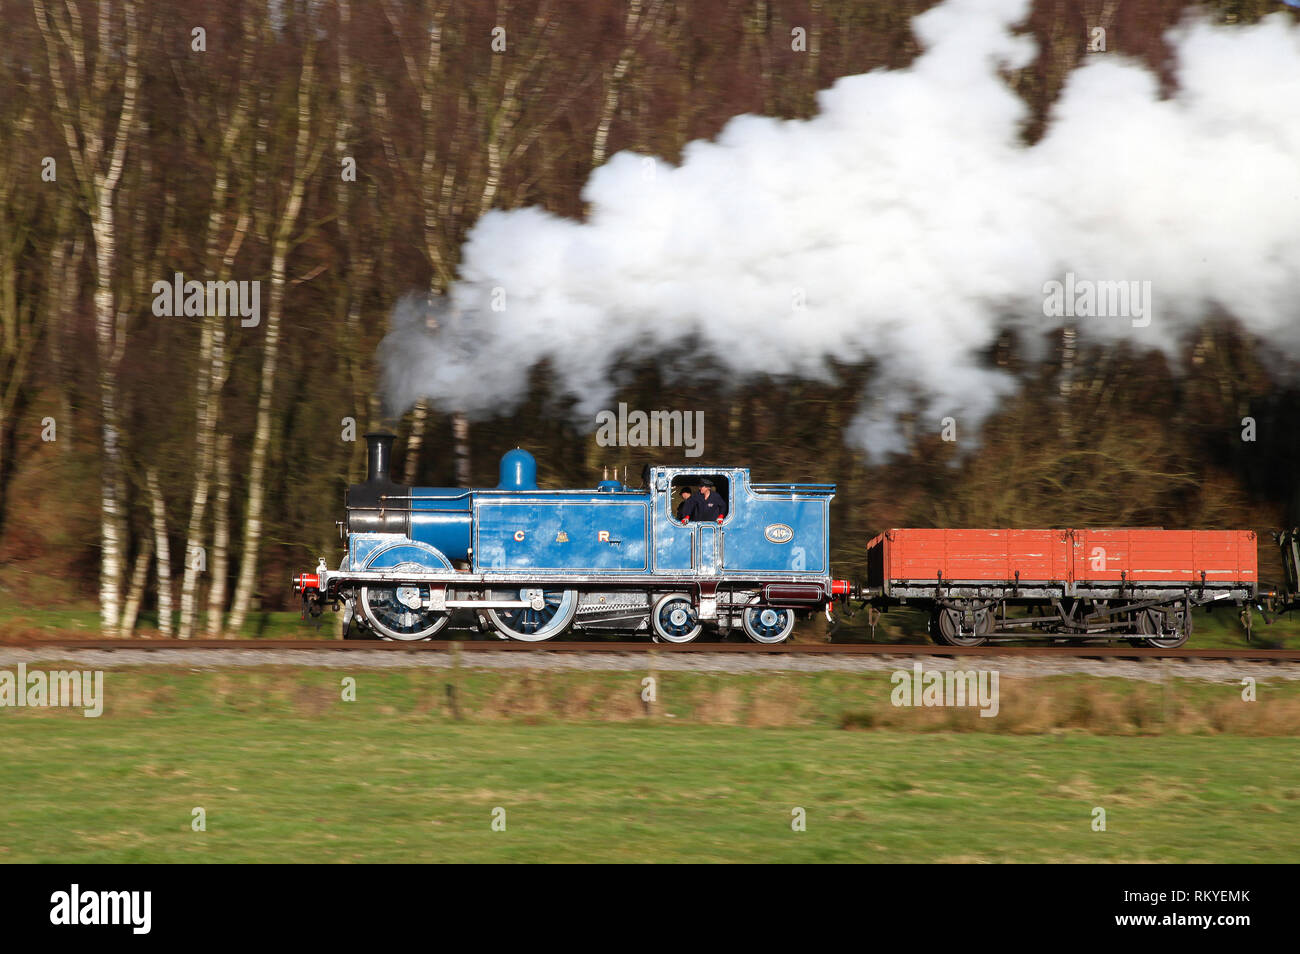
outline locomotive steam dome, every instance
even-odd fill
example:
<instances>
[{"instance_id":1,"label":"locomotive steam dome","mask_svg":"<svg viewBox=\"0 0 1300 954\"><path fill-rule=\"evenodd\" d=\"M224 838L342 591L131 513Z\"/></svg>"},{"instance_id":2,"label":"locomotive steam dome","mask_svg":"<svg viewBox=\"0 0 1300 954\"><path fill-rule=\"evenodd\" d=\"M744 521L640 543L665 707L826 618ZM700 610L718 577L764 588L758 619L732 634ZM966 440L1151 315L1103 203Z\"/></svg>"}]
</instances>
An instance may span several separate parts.
<instances>
[{"instance_id":1,"label":"locomotive steam dome","mask_svg":"<svg viewBox=\"0 0 1300 954\"><path fill-rule=\"evenodd\" d=\"M535 459L529 452L518 447L505 453L500 462L498 490L538 490L536 479L537 467Z\"/></svg>"}]
</instances>

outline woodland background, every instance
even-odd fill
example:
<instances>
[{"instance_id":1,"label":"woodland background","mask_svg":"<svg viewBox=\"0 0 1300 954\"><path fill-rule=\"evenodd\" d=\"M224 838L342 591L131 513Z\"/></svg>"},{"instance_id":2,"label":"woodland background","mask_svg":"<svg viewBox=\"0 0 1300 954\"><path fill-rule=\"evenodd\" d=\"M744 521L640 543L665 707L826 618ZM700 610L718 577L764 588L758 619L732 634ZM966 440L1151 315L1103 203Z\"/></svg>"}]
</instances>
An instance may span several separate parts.
<instances>
[{"instance_id":1,"label":"woodland background","mask_svg":"<svg viewBox=\"0 0 1300 954\"><path fill-rule=\"evenodd\" d=\"M486 210L531 205L580 218L582 186L592 169L623 148L676 161L688 141L711 136L740 112L803 118L837 77L906 64L916 52L908 21L931 4L909 0L590 0L491 2L167 2L0 0L0 526L0 604L33 608L96 606L105 632L125 633L144 626L183 636L243 631L257 612L290 607L289 573L338 556L343 488L364 474L364 431L379 425L397 429L396 473L408 483L494 485L500 452L519 443L536 453L546 486L589 486L604 468L680 460L681 449L598 448L592 427L578 427L543 365L531 371L531 397L519 412L474 422L422 406L395 420L383 416L375 355L395 301L416 290L443 291L454 278L464 234ZM761 479L837 481L832 549L836 575L855 575L868 537L891 525L1155 525L1258 529L1264 578L1279 576L1268 528L1297 523L1300 393L1262 368L1262 349L1226 313L1208 318L1177 359L1079 343L1070 327L1053 333L1049 361L1030 363L1010 336L987 356L1019 377L1021 389L985 427L975 453L941 441L935 422L913 422L913 452L876 467L843 442L843 430L872 381L872 364L842 366L836 385L781 379L721 380L703 360L688 384L661 381L654 355L627 354L618 397L632 407L705 409L706 460L752 466ZM1036 0L1028 26L1040 45L1037 61L1009 78L1033 112L1024 137L1033 141L1066 75L1084 55L1089 26L1106 26L1109 48L1170 71L1162 33L1192 6L1183 0ZM253 329L219 316L155 318L151 285L180 271L188 278L261 281L262 322ZM1251 21L1280 8L1267 0L1217 0L1200 5L1219 21ZM808 51L791 51L790 27L807 27ZM491 51L492 27L507 27L508 52ZM1257 440L1241 440L1242 417L1256 418ZM356 159L356 182L340 176L344 158ZM205 28L206 50L193 50L193 27ZM356 442L342 440L346 417L356 419ZM45 157L55 159L56 181L41 178Z\"/></svg>"}]
</instances>

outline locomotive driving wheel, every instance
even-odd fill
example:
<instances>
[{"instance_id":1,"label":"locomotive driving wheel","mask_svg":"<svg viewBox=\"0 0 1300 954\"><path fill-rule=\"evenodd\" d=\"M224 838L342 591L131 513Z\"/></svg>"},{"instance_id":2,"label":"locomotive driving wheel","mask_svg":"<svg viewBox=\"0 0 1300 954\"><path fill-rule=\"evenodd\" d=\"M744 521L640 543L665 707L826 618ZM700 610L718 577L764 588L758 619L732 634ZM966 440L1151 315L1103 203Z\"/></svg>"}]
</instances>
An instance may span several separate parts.
<instances>
[{"instance_id":1,"label":"locomotive driving wheel","mask_svg":"<svg viewBox=\"0 0 1300 954\"><path fill-rule=\"evenodd\" d=\"M450 612L427 610L430 599L429 585L411 585L365 586L361 588L359 600L361 612L372 629L386 639L408 641L428 639L438 633L450 620ZM415 563L403 563L395 567L397 571L427 571L428 568Z\"/></svg>"},{"instance_id":2,"label":"locomotive driving wheel","mask_svg":"<svg viewBox=\"0 0 1300 954\"><path fill-rule=\"evenodd\" d=\"M952 607L937 607L931 617L929 626L930 634L937 644L955 646L977 646L985 644L992 629L993 619L991 612L987 608L977 609L964 609Z\"/></svg>"},{"instance_id":3,"label":"locomotive driving wheel","mask_svg":"<svg viewBox=\"0 0 1300 954\"><path fill-rule=\"evenodd\" d=\"M750 606L745 609L742 618L742 626L749 639L757 643L766 644L775 644L785 641L792 632L795 622L795 612L790 609L780 609L768 606Z\"/></svg>"},{"instance_id":4,"label":"locomotive driving wheel","mask_svg":"<svg viewBox=\"0 0 1300 954\"><path fill-rule=\"evenodd\" d=\"M692 600L689 596L681 593L669 593L659 598L654 605L651 615L651 620L655 641L664 641L681 644L693 641L702 632L702 626Z\"/></svg>"},{"instance_id":5,"label":"locomotive driving wheel","mask_svg":"<svg viewBox=\"0 0 1300 954\"><path fill-rule=\"evenodd\" d=\"M516 608L487 608L486 614L487 619L502 637L523 641L532 642L548 640L565 631L573 621L578 607L578 590L548 590L521 589L517 590L491 590L488 599L528 601L532 606Z\"/></svg>"}]
</instances>

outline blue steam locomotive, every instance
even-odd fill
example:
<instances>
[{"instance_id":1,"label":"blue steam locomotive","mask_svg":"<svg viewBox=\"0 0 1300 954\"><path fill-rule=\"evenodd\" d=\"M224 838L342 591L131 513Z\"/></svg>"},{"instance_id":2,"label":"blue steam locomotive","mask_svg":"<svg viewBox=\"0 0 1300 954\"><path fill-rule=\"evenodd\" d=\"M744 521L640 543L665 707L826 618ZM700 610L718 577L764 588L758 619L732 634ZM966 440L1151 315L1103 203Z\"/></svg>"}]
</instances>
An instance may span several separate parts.
<instances>
[{"instance_id":1,"label":"blue steam locomotive","mask_svg":"<svg viewBox=\"0 0 1300 954\"><path fill-rule=\"evenodd\" d=\"M407 487L390 480L389 463L394 434L369 434L367 482L349 488L346 495L346 555L335 571L322 558L316 572L296 575L293 586L314 616L327 604L345 611L345 630L392 640L433 639L460 610L502 638L538 642L567 632L647 633L657 640L686 644L709 628L725 635L739 628L754 642L772 644L788 639L798 615L824 609L851 589L848 581L831 579L829 564L829 510L834 484L754 484L747 468L647 467L642 488L631 488L616 480L602 480L594 490L546 490L537 488L535 458L516 448L502 456L498 486L490 489ZM673 510L680 491L710 482L727 505L716 521L681 520Z\"/></svg>"}]
</instances>

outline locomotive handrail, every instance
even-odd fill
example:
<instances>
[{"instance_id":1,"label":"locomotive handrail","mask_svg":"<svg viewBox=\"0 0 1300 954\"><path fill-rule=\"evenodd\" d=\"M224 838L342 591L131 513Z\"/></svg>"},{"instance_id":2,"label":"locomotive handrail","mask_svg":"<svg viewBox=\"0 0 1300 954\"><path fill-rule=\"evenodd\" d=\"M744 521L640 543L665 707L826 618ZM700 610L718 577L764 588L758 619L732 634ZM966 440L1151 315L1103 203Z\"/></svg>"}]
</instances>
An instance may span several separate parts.
<instances>
[{"instance_id":1,"label":"locomotive handrail","mask_svg":"<svg viewBox=\"0 0 1300 954\"><path fill-rule=\"evenodd\" d=\"M454 495L381 495L376 499L383 500L459 500L477 494L491 495L496 494L505 495L519 493L515 491L507 491L494 488L478 488L463 491ZM567 488L557 489L540 489L525 492L531 493L557 495L564 494L576 496L590 496L598 493L602 496L617 494L647 496L647 491L640 489L632 489L620 491L608 491L604 492L593 490Z\"/></svg>"},{"instance_id":2,"label":"locomotive handrail","mask_svg":"<svg viewBox=\"0 0 1300 954\"><path fill-rule=\"evenodd\" d=\"M378 500L458 500L469 496L475 491L467 490L455 495L380 495Z\"/></svg>"},{"instance_id":3,"label":"locomotive handrail","mask_svg":"<svg viewBox=\"0 0 1300 954\"><path fill-rule=\"evenodd\" d=\"M463 509L451 508L424 508L417 510L407 508L405 512L419 514L450 513L464 515L468 515L469 511ZM392 510L397 511L401 508L392 507Z\"/></svg>"},{"instance_id":4,"label":"locomotive handrail","mask_svg":"<svg viewBox=\"0 0 1300 954\"><path fill-rule=\"evenodd\" d=\"M820 496L835 494L837 484L810 484L796 483L780 484L766 483L762 484L750 483L749 488L754 494L777 494L794 492Z\"/></svg>"}]
</instances>

